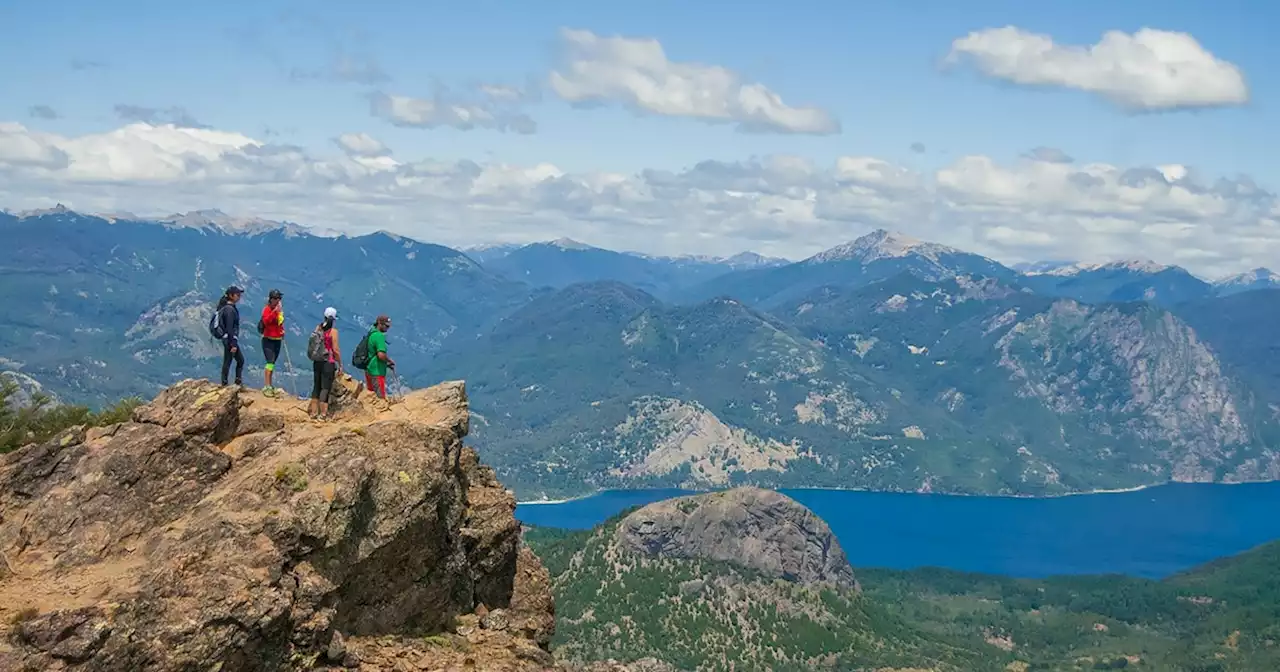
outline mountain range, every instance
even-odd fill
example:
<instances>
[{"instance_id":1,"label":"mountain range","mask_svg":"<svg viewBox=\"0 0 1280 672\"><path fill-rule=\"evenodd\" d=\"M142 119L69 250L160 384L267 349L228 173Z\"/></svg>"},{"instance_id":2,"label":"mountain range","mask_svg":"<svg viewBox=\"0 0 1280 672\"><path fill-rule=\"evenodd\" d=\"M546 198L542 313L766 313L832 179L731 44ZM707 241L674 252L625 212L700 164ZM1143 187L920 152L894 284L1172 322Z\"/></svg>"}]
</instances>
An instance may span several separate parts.
<instances>
[{"instance_id":1,"label":"mountain range","mask_svg":"<svg viewBox=\"0 0 1280 672\"><path fill-rule=\"evenodd\" d=\"M1155 262L1049 263L1013 268L977 254L880 230L795 263L748 253L725 258L659 257L601 249L569 240L457 250L382 232L352 237L291 224L206 211L148 219L126 214L88 215L61 208L29 213L2 213L0 368L69 402L103 405L129 395L148 396L184 376L216 376L219 353L205 326L220 289L234 282L247 290L240 310L252 385L261 379L254 324L268 288L282 289L290 332L280 387L306 393L305 336L326 305L336 306L348 349L378 312L394 316L390 345L406 385L465 378L472 398L473 441L522 499L564 497L606 487L776 485L1034 495L1134 487L1171 480L1228 482L1280 478L1280 362L1268 338L1280 296L1274 275L1264 269L1215 284Z\"/></svg>"}]
</instances>

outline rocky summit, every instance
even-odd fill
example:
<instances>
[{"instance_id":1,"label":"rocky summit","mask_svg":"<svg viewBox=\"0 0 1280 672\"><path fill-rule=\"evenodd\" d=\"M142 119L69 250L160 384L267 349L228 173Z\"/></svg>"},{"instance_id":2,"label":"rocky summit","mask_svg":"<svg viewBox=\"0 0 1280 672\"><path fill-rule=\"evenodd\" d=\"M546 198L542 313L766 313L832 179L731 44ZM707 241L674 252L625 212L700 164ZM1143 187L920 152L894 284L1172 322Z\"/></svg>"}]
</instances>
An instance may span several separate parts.
<instances>
[{"instance_id":1,"label":"rocky summit","mask_svg":"<svg viewBox=\"0 0 1280 672\"><path fill-rule=\"evenodd\" d=\"M185 380L136 410L131 421L101 428L71 428L44 444L29 445L0 460L0 670L297 670L329 667L368 670L555 670L547 647L555 626L548 572L521 541L513 497L463 442L470 416L463 383L453 381L411 393L388 407L346 397L334 421L309 421L305 400L263 397L201 380Z\"/></svg>"},{"instance_id":2,"label":"rocky summit","mask_svg":"<svg viewBox=\"0 0 1280 672\"><path fill-rule=\"evenodd\" d=\"M828 582L842 587L858 589L857 581L841 546L826 523L806 507L778 492L752 487L741 487L720 492L676 498L651 504L625 517L618 526L616 533L621 546L646 555L682 559L701 559L726 562L760 572L768 576L801 583Z\"/></svg>"}]
</instances>

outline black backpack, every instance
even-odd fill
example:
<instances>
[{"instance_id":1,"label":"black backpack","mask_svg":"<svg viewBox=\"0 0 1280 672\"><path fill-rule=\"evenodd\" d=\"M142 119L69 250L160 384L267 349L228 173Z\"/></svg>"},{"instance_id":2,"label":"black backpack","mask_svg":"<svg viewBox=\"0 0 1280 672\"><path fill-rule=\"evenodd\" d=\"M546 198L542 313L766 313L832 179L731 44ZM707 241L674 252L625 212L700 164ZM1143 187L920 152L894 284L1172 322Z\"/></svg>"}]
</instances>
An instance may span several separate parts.
<instances>
[{"instance_id":1,"label":"black backpack","mask_svg":"<svg viewBox=\"0 0 1280 672\"><path fill-rule=\"evenodd\" d=\"M221 341L227 336L220 319L221 315L221 307L219 306L215 311L209 322L209 330L214 339Z\"/></svg>"},{"instance_id":2,"label":"black backpack","mask_svg":"<svg viewBox=\"0 0 1280 672\"><path fill-rule=\"evenodd\" d=\"M365 370L369 362L369 338L374 330L371 328L362 339L356 347L353 352L351 360L352 366L359 370Z\"/></svg>"},{"instance_id":3,"label":"black backpack","mask_svg":"<svg viewBox=\"0 0 1280 672\"><path fill-rule=\"evenodd\" d=\"M261 316L257 323L257 331L260 335L265 333L266 324Z\"/></svg>"}]
</instances>

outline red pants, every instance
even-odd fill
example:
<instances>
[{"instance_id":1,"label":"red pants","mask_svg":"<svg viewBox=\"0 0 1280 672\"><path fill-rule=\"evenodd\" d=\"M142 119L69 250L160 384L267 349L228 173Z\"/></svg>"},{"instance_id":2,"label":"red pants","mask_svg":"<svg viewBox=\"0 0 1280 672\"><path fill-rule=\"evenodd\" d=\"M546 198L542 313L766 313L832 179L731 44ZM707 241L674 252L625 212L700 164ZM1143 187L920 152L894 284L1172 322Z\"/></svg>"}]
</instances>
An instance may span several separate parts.
<instances>
[{"instance_id":1,"label":"red pants","mask_svg":"<svg viewBox=\"0 0 1280 672\"><path fill-rule=\"evenodd\" d=\"M372 392L377 392L379 397L385 399L386 397L386 390L385 375L379 376L372 376L366 370L365 379L367 389ZM375 380L378 387L375 390Z\"/></svg>"}]
</instances>

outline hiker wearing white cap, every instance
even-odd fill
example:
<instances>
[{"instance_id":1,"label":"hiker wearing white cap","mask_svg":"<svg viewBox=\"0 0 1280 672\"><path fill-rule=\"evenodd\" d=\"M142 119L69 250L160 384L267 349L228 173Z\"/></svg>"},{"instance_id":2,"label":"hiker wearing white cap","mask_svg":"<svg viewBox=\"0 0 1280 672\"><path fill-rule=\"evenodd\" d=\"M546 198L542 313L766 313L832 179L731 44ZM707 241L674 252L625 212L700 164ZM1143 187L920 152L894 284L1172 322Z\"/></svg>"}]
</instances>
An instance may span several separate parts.
<instances>
[{"instance_id":1,"label":"hiker wearing white cap","mask_svg":"<svg viewBox=\"0 0 1280 672\"><path fill-rule=\"evenodd\" d=\"M324 319L311 334L308 344L308 357L313 361L313 386L310 399L309 414L313 419L329 419L329 399L337 371L341 366L341 355L338 331L335 326L337 311L332 307L327 307L324 311Z\"/></svg>"}]
</instances>

